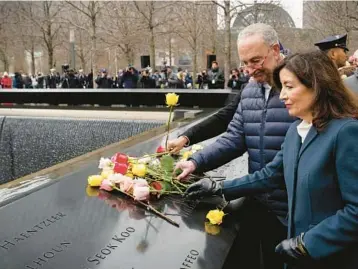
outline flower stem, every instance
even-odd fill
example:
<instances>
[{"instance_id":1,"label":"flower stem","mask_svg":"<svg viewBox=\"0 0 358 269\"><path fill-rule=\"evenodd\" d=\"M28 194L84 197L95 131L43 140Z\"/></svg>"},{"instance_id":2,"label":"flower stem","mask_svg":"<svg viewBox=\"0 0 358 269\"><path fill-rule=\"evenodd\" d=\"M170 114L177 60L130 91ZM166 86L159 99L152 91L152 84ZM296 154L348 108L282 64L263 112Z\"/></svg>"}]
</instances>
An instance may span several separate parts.
<instances>
[{"instance_id":1,"label":"flower stem","mask_svg":"<svg viewBox=\"0 0 358 269\"><path fill-rule=\"evenodd\" d=\"M152 189L154 190L150 190L150 193L154 193L167 194L183 194L183 192L175 191L170 191L158 190Z\"/></svg>"},{"instance_id":2,"label":"flower stem","mask_svg":"<svg viewBox=\"0 0 358 269\"><path fill-rule=\"evenodd\" d=\"M165 149L168 150L167 143L168 145L168 141L170 130L170 126L171 118L173 110L173 106L170 106L169 118L167 124L167 134L165 144Z\"/></svg>"},{"instance_id":3,"label":"flower stem","mask_svg":"<svg viewBox=\"0 0 358 269\"><path fill-rule=\"evenodd\" d=\"M169 218L162 213L160 212L150 205L141 201L137 200L135 200L134 196L130 194L120 190L120 189L114 186L113 185L113 189L114 189L119 192L129 197L130 197L138 203L145 207L147 210L152 212L164 219L173 225L177 227L179 227L179 224Z\"/></svg>"}]
</instances>

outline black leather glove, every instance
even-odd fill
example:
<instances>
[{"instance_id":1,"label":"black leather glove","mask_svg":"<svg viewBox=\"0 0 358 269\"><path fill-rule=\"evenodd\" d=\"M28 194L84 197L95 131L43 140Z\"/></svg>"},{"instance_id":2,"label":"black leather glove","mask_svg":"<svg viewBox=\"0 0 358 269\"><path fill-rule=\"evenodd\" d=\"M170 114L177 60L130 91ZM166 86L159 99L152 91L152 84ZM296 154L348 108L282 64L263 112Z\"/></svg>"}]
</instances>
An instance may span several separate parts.
<instances>
[{"instance_id":1,"label":"black leather glove","mask_svg":"<svg viewBox=\"0 0 358 269\"><path fill-rule=\"evenodd\" d=\"M308 263L311 259L307 250L305 247L303 240L304 233L301 233L300 235L293 238L288 239L284 240L279 244L276 246L275 251L278 255L279 254L284 261L289 264L293 264Z\"/></svg>"},{"instance_id":2,"label":"black leather glove","mask_svg":"<svg viewBox=\"0 0 358 269\"><path fill-rule=\"evenodd\" d=\"M190 199L194 199L213 196L216 195L222 196L222 182L215 181L211 179L207 178L204 178L197 182L190 185L186 191L184 195L188 198Z\"/></svg>"}]
</instances>

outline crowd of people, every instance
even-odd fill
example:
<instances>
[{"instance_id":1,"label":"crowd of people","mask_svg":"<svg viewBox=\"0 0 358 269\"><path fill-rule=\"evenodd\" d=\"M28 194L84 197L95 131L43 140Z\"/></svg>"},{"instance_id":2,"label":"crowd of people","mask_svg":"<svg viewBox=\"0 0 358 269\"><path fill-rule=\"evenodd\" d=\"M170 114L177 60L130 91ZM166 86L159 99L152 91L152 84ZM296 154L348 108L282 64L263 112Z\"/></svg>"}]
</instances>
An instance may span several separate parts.
<instances>
[{"instance_id":1,"label":"crowd of people","mask_svg":"<svg viewBox=\"0 0 358 269\"><path fill-rule=\"evenodd\" d=\"M61 75L54 67L47 76L40 73L36 75L29 75L20 71L11 76L6 72L0 74L1 80L1 88L36 89L77 88L91 89L95 87L100 89L111 88L124 88L128 89L137 88L159 88L182 89L225 89L225 80L223 71L219 66L218 62L213 61L211 69L204 69L193 78L192 73L179 67L174 69L173 67L166 66L160 70L153 70L149 67L139 70L132 66L120 70L115 76L111 76L105 68L101 69L98 73L93 84L93 71L86 75L81 68L77 71L70 69L66 64ZM238 90L249 81L249 77L243 68L232 70L230 76L227 87Z\"/></svg>"}]
</instances>

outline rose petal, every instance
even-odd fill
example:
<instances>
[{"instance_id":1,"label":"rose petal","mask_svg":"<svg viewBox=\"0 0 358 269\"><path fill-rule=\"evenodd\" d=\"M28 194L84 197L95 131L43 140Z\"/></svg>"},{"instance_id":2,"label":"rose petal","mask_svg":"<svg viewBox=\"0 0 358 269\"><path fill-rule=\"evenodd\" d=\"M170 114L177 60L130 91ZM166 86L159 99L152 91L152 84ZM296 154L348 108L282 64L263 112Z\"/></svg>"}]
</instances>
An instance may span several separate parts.
<instances>
[{"instance_id":1,"label":"rose petal","mask_svg":"<svg viewBox=\"0 0 358 269\"><path fill-rule=\"evenodd\" d=\"M101 189L108 191L112 191L113 189L113 184L110 180L106 179L104 180L103 180L101 185L100 188Z\"/></svg>"}]
</instances>

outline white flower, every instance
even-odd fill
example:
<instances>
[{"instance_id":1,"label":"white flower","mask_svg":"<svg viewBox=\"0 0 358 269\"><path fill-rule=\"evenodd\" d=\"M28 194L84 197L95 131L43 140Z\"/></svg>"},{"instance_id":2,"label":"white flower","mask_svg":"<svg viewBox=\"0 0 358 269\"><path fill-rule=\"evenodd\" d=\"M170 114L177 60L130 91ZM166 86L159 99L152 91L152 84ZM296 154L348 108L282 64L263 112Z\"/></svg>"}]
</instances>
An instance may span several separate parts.
<instances>
[{"instance_id":1,"label":"white flower","mask_svg":"<svg viewBox=\"0 0 358 269\"><path fill-rule=\"evenodd\" d=\"M113 169L113 163L109 158L105 158L101 157L101 159L100 159L98 168L103 169Z\"/></svg>"},{"instance_id":2,"label":"white flower","mask_svg":"<svg viewBox=\"0 0 358 269\"><path fill-rule=\"evenodd\" d=\"M159 166L160 164L160 163L159 159L155 158L157 159L152 160L150 163L151 166Z\"/></svg>"},{"instance_id":3,"label":"white flower","mask_svg":"<svg viewBox=\"0 0 358 269\"><path fill-rule=\"evenodd\" d=\"M148 181L142 178L138 178L134 180L134 185L138 187L144 187L149 186L148 182L146 182Z\"/></svg>"},{"instance_id":4,"label":"white flower","mask_svg":"<svg viewBox=\"0 0 358 269\"><path fill-rule=\"evenodd\" d=\"M112 174L108 176L108 180L113 181L111 182L117 183L121 182L121 179L122 181L124 177L127 177L123 175L118 173L113 173L115 174Z\"/></svg>"},{"instance_id":5,"label":"white flower","mask_svg":"<svg viewBox=\"0 0 358 269\"><path fill-rule=\"evenodd\" d=\"M138 159L138 163L144 164L148 164L152 159L151 157L147 156L143 156L142 158Z\"/></svg>"},{"instance_id":6,"label":"white flower","mask_svg":"<svg viewBox=\"0 0 358 269\"><path fill-rule=\"evenodd\" d=\"M194 153L203 149L203 146L202 146L198 144L194 144L191 149L193 153Z\"/></svg>"}]
</instances>

